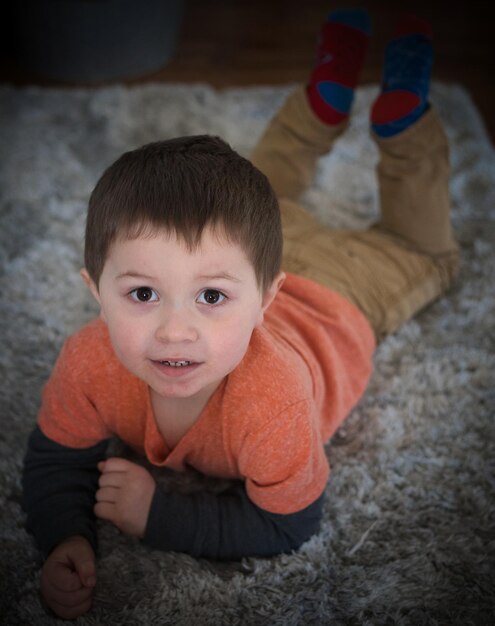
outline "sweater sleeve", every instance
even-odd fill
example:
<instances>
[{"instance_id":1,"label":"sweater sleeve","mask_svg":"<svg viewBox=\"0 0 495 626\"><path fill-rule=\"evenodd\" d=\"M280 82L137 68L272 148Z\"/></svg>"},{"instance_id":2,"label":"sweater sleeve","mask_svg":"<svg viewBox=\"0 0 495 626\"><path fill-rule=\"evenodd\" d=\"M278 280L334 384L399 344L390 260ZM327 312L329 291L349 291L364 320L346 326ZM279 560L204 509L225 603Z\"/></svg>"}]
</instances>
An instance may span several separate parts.
<instances>
[{"instance_id":1,"label":"sweater sleeve","mask_svg":"<svg viewBox=\"0 0 495 626\"><path fill-rule=\"evenodd\" d=\"M73 535L81 535L88 539L95 550L97 545L96 522L93 510L99 475L97 463L105 457L108 440L104 440L92 447L75 449L60 445L45 436L37 425L29 437L24 463L22 480L23 492L23 508L27 515L27 530L33 535L38 546L45 558L64 539Z\"/></svg>"},{"instance_id":2,"label":"sweater sleeve","mask_svg":"<svg viewBox=\"0 0 495 626\"><path fill-rule=\"evenodd\" d=\"M148 519L144 543L155 549L188 553L193 556L217 559L237 559L247 556L270 556L296 549L318 530L321 517L323 495L303 510L286 515L267 512L252 502L246 493L245 484L239 481L221 495L202 492L190 495L167 493L157 486ZM27 515L27 530L32 534L45 559L63 539L73 535L83 535L97 550L96 520L93 511L99 475L97 463L105 458L108 440L86 449L72 449L51 441L36 426L29 439L23 474L23 507Z\"/></svg>"},{"instance_id":3,"label":"sweater sleeve","mask_svg":"<svg viewBox=\"0 0 495 626\"><path fill-rule=\"evenodd\" d=\"M237 559L247 556L259 556L266 557L293 551L318 531L322 512L323 494L301 511L289 514L275 514L262 509L249 499L244 484L240 482L222 494L200 493L189 495L165 492L157 486L148 519L144 542L155 549L185 552L193 556L217 559Z\"/></svg>"}]
</instances>

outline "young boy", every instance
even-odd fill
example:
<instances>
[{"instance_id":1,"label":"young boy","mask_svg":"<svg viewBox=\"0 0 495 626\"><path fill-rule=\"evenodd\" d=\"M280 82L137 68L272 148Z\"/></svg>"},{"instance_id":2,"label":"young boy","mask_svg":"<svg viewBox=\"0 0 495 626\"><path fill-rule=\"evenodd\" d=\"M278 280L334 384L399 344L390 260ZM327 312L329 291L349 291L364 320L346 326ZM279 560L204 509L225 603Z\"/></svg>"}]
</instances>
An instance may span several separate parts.
<instances>
[{"instance_id":1,"label":"young boy","mask_svg":"<svg viewBox=\"0 0 495 626\"><path fill-rule=\"evenodd\" d=\"M332 12L322 30L316 64L307 87L292 94L270 124L251 157L255 167L213 136L188 137L151 144L123 155L102 175L91 196L88 212L83 279L100 305L101 315L66 341L45 389L36 428L30 437L24 472L24 501L27 523L46 559L40 585L46 602L60 617L73 618L89 610L95 580L96 516L155 548L220 559L235 559L247 555L270 555L295 549L317 531L329 469L323 447L364 392L370 375L375 344L448 289L457 269L457 247L450 229L447 144L437 116L427 101L432 52L429 25L411 16L401 20L387 49L382 89L371 111L372 132L380 152L378 171L381 200L381 221L363 233L325 229L295 202L312 178L317 160L345 129L368 43L369 17L363 10ZM164 492L145 468L123 458L106 458L107 443L116 435L155 465L181 471L190 466L207 475L232 479L232 487L217 495L201 493L190 495Z\"/></svg>"}]
</instances>

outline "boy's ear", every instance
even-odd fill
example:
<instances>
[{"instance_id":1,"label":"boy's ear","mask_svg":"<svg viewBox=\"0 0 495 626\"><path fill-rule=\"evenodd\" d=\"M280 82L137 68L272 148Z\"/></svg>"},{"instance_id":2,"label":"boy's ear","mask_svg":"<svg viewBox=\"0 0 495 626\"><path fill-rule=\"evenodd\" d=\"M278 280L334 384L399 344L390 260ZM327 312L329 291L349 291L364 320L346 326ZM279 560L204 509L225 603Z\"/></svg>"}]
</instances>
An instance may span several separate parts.
<instances>
[{"instance_id":1,"label":"boy's ear","mask_svg":"<svg viewBox=\"0 0 495 626\"><path fill-rule=\"evenodd\" d=\"M265 312L273 301L285 280L286 276L285 272L279 272L274 279L272 283L264 293L262 300L262 308L259 319L257 325L261 325L263 321L264 315Z\"/></svg>"},{"instance_id":2,"label":"boy's ear","mask_svg":"<svg viewBox=\"0 0 495 626\"><path fill-rule=\"evenodd\" d=\"M100 306L101 304L99 293L96 285L90 276L85 267L80 270L80 274L84 282Z\"/></svg>"}]
</instances>

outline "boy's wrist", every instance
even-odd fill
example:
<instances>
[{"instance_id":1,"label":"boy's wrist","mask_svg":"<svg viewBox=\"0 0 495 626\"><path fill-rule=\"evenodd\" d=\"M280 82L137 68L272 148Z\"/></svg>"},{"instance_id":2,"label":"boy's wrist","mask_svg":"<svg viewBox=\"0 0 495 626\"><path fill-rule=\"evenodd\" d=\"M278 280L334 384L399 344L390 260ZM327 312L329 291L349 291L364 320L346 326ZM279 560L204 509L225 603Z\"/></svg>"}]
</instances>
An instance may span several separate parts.
<instances>
[{"instance_id":1,"label":"boy's wrist","mask_svg":"<svg viewBox=\"0 0 495 626\"><path fill-rule=\"evenodd\" d=\"M43 550L43 559L46 561L52 554L56 550L62 546L71 546L79 544L83 544L89 546L94 553L96 553L96 543L89 537L82 533L75 533L73 534L67 535L56 541L54 541L50 548L46 550Z\"/></svg>"}]
</instances>

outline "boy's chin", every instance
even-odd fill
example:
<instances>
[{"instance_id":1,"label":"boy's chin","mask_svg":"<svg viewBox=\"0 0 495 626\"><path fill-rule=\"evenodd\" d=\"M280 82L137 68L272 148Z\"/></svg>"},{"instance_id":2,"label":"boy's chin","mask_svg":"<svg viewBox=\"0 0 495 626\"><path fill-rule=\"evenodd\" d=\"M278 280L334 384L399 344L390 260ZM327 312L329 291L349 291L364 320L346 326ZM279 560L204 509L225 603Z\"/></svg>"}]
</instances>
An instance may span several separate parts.
<instances>
[{"instance_id":1,"label":"boy's chin","mask_svg":"<svg viewBox=\"0 0 495 626\"><path fill-rule=\"evenodd\" d=\"M205 399L206 402L221 383L223 379L204 385L198 385L191 382L183 381L179 380L167 382L166 384L148 384L153 393L164 400L181 399L185 401L189 399Z\"/></svg>"}]
</instances>

